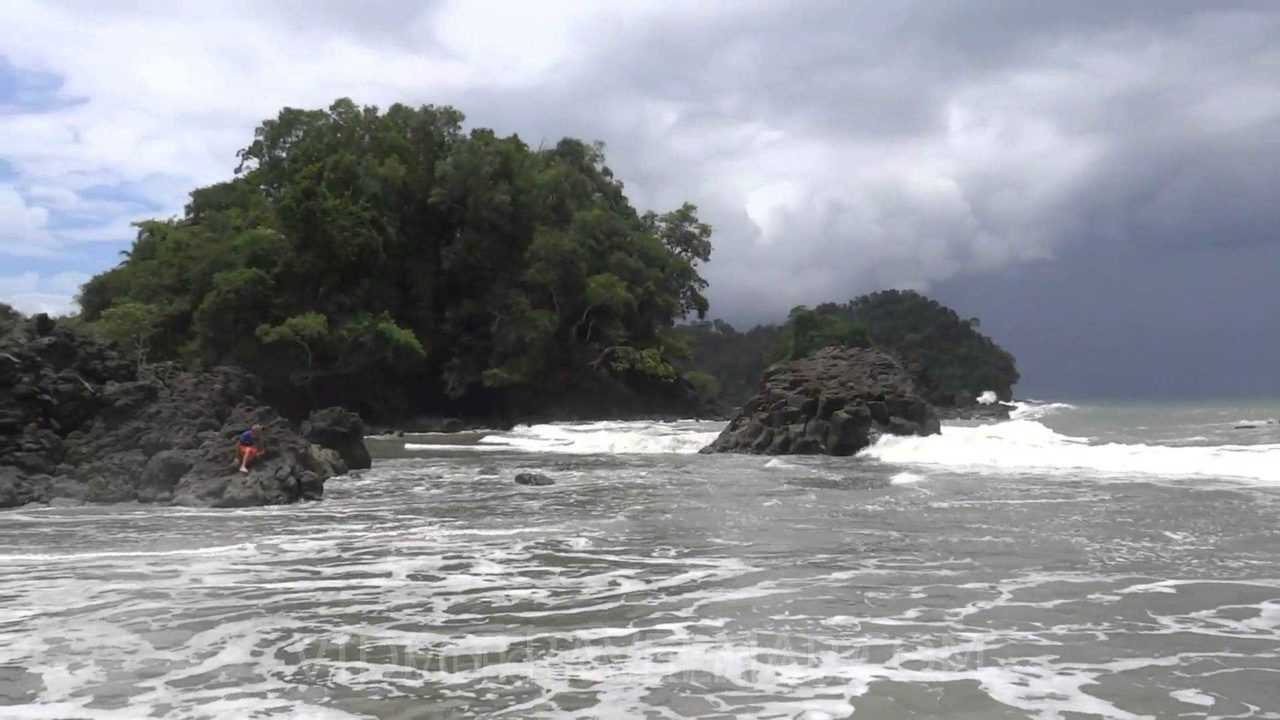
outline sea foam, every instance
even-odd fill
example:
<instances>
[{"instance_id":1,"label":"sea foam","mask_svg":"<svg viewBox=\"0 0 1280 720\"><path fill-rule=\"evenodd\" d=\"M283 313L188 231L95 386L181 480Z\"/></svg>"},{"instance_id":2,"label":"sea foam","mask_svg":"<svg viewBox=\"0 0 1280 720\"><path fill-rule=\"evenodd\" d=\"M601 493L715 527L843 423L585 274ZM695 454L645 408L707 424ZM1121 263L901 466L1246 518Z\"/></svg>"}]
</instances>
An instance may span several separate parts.
<instances>
[{"instance_id":1,"label":"sea foam","mask_svg":"<svg viewBox=\"0 0 1280 720\"><path fill-rule=\"evenodd\" d=\"M694 454L715 440L723 424L691 421L673 423L603 421L586 423L558 423L516 427L508 432L486 435L475 445L451 445L446 448L453 451L499 452L506 451L564 454ZM406 444L406 449L415 450L435 447Z\"/></svg>"},{"instance_id":2,"label":"sea foam","mask_svg":"<svg viewBox=\"0 0 1280 720\"><path fill-rule=\"evenodd\" d=\"M1120 443L1092 444L1088 439L1060 434L1032 419L1016 419L1005 422L974 427L945 426L941 435L924 437L910 436L885 436L864 452L867 457L894 464L940 466L952 469L1018 473L1081 470L1104 476L1206 477L1249 480L1280 483L1280 444L1199 446L1170 446ZM1034 410L1042 413L1047 406L1039 405Z\"/></svg>"}]
</instances>

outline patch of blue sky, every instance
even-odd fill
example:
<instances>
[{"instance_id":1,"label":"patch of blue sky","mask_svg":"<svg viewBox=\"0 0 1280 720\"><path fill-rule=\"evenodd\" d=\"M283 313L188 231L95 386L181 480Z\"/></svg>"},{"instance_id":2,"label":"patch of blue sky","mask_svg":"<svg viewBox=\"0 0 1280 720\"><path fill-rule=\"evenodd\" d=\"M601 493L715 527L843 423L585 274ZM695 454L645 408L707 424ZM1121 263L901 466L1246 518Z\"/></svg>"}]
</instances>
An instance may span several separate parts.
<instances>
[{"instance_id":1,"label":"patch of blue sky","mask_svg":"<svg viewBox=\"0 0 1280 720\"><path fill-rule=\"evenodd\" d=\"M67 245L75 245L81 243L119 243L131 241L136 232L129 224L135 220L132 216L113 213L106 215L90 211L58 211L49 214L46 228Z\"/></svg>"},{"instance_id":2,"label":"patch of blue sky","mask_svg":"<svg viewBox=\"0 0 1280 720\"><path fill-rule=\"evenodd\" d=\"M0 54L0 114L22 114L46 112L86 102L87 98L65 96L62 92L64 81L62 77L50 72L17 67Z\"/></svg>"},{"instance_id":3,"label":"patch of blue sky","mask_svg":"<svg viewBox=\"0 0 1280 720\"><path fill-rule=\"evenodd\" d=\"M165 209L165 205L155 198L157 179L140 182L123 182L110 185L94 185L79 190L80 197L85 200L113 204L126 212L159 213ZM158 180L164 183L164 178Z\"/></svg>"},{"instance_id":4,"label":"patch of blue sky","mask_svg":"<svg viewBox=\"0 0 1280 720\"><path fill-rule=\"evenodd\" d=\"M23 257L12 263L0 263L0 302L12 303L27 312L48 311L58 313L75 311L72 301L80 286L92 276L117 265L123 258L121 253L128 245L94 243L80 245L56 257Z\"/></svg>"},{"instance_id":5,"label":"patch of blue sky","mask_svg":"<svg viewBox=\"0 0 1280 720\"><path fill-rule=\"evenodd\" d=\"M119 247L108 247L104 244L100 245L79 247L70 253L53 257L44 257L38 256L21 258L20 262L12 263L13 267L5 269L0 275L7 275L13 272L33 272L42 277L51 277L61 273L74 272L92 275L114 266L122 259Z\"/></svg>"}]
</instances>

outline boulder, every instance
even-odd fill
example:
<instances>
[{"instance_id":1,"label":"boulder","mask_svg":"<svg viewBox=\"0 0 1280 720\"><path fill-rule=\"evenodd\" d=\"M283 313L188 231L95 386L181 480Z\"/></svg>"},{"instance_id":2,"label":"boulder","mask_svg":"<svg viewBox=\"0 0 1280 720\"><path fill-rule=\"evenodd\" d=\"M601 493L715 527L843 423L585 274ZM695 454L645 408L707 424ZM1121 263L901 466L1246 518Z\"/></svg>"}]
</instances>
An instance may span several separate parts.
<instances>
[{"instance_id":1,"label":"boulder","mask_svg":"<svg viewBox=\"0 0 1280 720\"><path fill-rule=\"evenodd\" d=\"M192 467L193 461L186 453L176 450L164 450L153 455L146 463L143 469L141 481L137 491L138 499L148 503L172 499L173 490L181 479Z\"/></svg>"},{"instance_id":2,"label":"boulder","mask_svg":"<svg viewBox=\"0 0 1280 720\"><path fill-rule=\"evenodd\" d=\"M881 434L926 435L939 433L940 425L934 409L920 396L910 373L892 356L873 349L827 347L802 360L776 364L766 370L760 390L703 453L726 452L765 454L822 454L848 456L871 444Z\"/></svg>"},{"instance_id":3,"label":"boulder","mask_svg":"<svg viewBox=\"0 0 1280 720\"><path fill-rule=\"evenodd\" d=\"M515 483L530 486L546 486L555 484L555 481L551 478L538 473L520 473L515 476Z\"/></svg>"},{"instance_id":4,"label":"boulder","mask_svg":"<svg viewBox=\"0 0 1280 720\"><path fill-rule=\"evenodd\" d=\"M310 443L308 468L318 474L325 474L333 476L346 474L349 470L346 463L336 450L323 447L314 443Z\"/></svg>"},{"instance_id":5,"label":"boulder","mask_svg":"<svg viewBox=\"0 0 1280 720\"><path fill-rule=\"evenodd\" d=\"M364 424L358 414L339 407L332 407L314 411L302 425L302 435L311 442L336 451L349 469L367 469L371 467L371 457L364 443Z\"/></svg>"}]
</instances>

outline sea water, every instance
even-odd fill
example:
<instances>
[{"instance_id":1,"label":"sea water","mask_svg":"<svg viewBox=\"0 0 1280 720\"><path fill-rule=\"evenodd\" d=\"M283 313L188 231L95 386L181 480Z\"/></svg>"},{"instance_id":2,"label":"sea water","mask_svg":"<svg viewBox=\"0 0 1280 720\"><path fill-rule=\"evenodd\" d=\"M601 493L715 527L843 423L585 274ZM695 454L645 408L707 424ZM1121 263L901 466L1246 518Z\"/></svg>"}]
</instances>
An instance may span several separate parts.
<instances>
[{"instance_id":1,"label":"sea water","mask_svg":"<svg viewBox=\"0 0 1280 720\"><path fill-rule=\"evenodd\" d=\"M1280 404L1255 404L1021 404L1007 423L946 425L940 437L884 439L855 458L697 455L721 425L701 422L555 424L468 436L392 438L370 443L386 456L372 470L328 482L322 503L218 511L139 505L22 508L0 513L0 718L1063 718L1280 718ZM512 483L523 470L545 473L557 484L533 489Z\"/></svg>"}]
</instances>

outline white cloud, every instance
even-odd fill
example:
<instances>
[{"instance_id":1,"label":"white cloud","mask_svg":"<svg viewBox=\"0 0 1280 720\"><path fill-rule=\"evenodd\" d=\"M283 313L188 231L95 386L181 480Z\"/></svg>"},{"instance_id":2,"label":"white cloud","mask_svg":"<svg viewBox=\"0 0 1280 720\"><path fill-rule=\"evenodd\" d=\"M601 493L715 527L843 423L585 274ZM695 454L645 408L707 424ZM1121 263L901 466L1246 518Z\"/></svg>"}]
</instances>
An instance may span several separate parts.
<instances>
[{"instance_id":1,"label":"white cloud","mask_svg":"<svg viewBox=\"0 0 1280 720\"><path fill-rule=\"evenodd\" d=\"M58 245L47 229L49 215L48 210L43 207L31 205L10 185L0 185L0 253L21 256L47 256L55 253Z\"/></svg>"},{"instance_id":2,"label":"white cloud","mask_svg":"<svg viewBox=\"0 0 1280 720\"><path fill-rule=\"evenodd\" d=\"M46 313L53 315L67 315L80 310L73 299L81 285L90 278L87 274L74 272L64 272L45 277L35 272L29 271L15 275L0 276L0 301L12 306L25 314Z\"/></svg>"}]
</instances>

